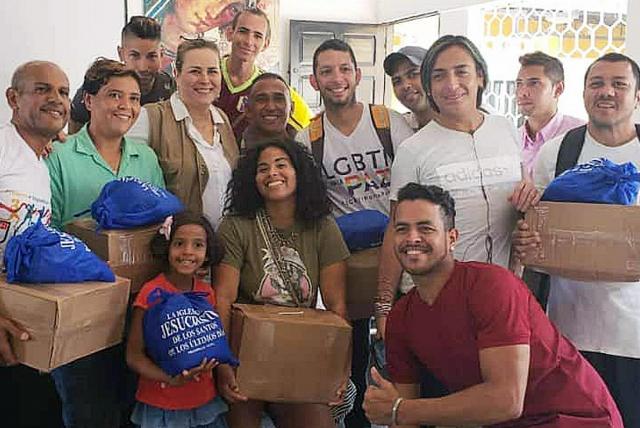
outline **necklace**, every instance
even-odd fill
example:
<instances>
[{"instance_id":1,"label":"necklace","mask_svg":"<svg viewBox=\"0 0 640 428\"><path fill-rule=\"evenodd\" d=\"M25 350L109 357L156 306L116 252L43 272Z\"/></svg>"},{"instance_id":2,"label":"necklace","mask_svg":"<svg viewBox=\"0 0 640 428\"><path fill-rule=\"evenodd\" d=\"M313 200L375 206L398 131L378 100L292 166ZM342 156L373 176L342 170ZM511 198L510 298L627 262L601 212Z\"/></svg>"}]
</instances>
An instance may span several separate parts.
<instances>
[{"instance_id":1,"label":"necklace","mask_svg":"<svg viewBox=\"0 0 640 428\"><path fill-rule=\"evenodd\" d=\"M284 255L292 249L296 251L294 243L298 236L295 232L291 232L288 236L284 236L282 232L276 229L273 225L269 216L263 208L257 212L257 218L258 226L269 251L282 280L290 295L293 300L294 305L298 307L301 306L302 298L302 294L298 284L294 279L296 275L294 267L290 264L285 262Z\"/></svg>"}]
</instances>

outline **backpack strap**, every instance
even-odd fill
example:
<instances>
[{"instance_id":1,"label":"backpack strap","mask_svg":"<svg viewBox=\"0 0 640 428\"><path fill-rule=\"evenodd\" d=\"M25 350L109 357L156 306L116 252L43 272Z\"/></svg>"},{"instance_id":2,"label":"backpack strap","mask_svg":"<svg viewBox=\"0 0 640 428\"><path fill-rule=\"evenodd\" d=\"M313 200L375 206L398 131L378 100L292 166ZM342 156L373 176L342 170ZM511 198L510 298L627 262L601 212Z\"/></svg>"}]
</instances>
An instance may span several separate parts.
<instances>
[{"instance_id":1,"label":"backpack strap","mask_svg":"<svg viewBox=\"0 0 640 428\"><path fill-rule=\"evenodd\" d=\"M585 125L571 130L566 133L560 145L556 163L555 176L558 176L567 170L572 168L576 165L584 144L584 138L585 140L587 126Z\"/></svg>"},{"instance_id":2,"label":"backpack strap","mask_svg":"<svg viewBox=\"0 0 640 428\"><path fill-rule=\"evenodd\" d=\"M561 143L557 158L555 174L556 178L565 171L572 168L576 165L583 147L586 134L587 126L584 125L567 132ZM636 134L640 142L640 124L635 124Z\"/></svg>"},{"instance_id":3,"label":"backpack strap","mask_svg":"<svg viewBox=\"0 0 640 428\"><path fill-rule=\"evenodd\" d=\"M377 134L386 156L393 162L394 156L394 150L391 137L390 122L390 117L389 110L383 105L369 104L369 111ZM311 145L311 150L317 165L321 166L324 152L324 138L323 121L324 111L311 119L309 126L309 134Z\"/></svg>"},{"instance_id":4,"label":"backpack strap","mask_svg":"<svg viewBox=\"0 0 640 428\"><path fill-rule=\"evenodd\" d=\"M309 125L309 135L312 154L315 161L318 167L322 169L323 162L324 146L324 142L323 119L324 112L321 113L312 118Z\"/></svg>"},{"instance_id":5,"label":"backpack strap","mask_svg":"<svg viewBox=\"0 0 640 428\"><path fill-rule=\"evenodd\" d=\"M394 150L391 137L390 122L390 117L389 110L383 105L369 104L369 108L372 120L377 134L386 156L393 162L394 157Z\"/></svg>"}]
</instances>

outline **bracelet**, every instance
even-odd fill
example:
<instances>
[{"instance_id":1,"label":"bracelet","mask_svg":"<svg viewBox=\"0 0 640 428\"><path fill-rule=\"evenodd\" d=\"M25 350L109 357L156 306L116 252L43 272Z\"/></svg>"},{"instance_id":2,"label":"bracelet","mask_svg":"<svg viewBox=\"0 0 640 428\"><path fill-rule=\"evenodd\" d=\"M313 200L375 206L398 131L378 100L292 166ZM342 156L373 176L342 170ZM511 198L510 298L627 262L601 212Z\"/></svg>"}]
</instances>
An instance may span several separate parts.
<instances>
[{"instance_id":1,"label":"bracelet","mask_svg":"<svg viewBox=\"0 0 640 428\"><path fill-rule=\"evenodd\" d=\"M397 421L399 407L404 398L400 397L398 397L394 402L392 407L392 411L391 420L393 426L397 426L398 424L398 419Z\"/></svg>"}]
</instances>

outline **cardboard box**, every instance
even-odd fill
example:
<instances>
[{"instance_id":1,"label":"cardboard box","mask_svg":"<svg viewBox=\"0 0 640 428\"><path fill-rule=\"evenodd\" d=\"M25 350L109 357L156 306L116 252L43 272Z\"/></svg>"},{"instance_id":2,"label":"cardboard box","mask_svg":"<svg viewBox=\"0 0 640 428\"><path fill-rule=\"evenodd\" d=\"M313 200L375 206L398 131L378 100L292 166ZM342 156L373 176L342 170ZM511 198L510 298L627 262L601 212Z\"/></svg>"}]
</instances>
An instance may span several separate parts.
<instances>
[{"instance_id":1,"label":"cardboard box","mask_svg":"<svg viewBox=\"0 0 640 428\"><path fill-rule=\"evenodd\" d=\"M374 302L377 292L377 278L379 263L379 255L380 247L353 252L347 261L346 296L347 307L349 318L353 320L368 318L374 314Z\"/></svg>"},{"instance_id":2,"label":"cardboard box","mask_svg":"<svg viewBox=\"0 0 640 428\"><path fill-rule=\"evenodd\" d=\"M130 281L124 278L117 278L115 283L99 282L89 282L73 284L39 284L19 285L6 283L6 279L3 275L0 279L0 314L15 321L29 333L30 340L23 342L12 339L12 345L20 363L42 371L49 371L64 364L120 343L122 340L129 295Z\"/></svg>"},{"instance_id":3,"label":"cardboard box","mask_svg":"<svg viewBox=\"0 0 640 428\"><path fill-rule=\"evenodd\" d=\"M600 281L636 281L640 279L640 206L630 206L574 203L542 202L527 212L525 219L532 229L540 233L542 244L538 252L522 262L527 266L541 269L549 273L579 280Z\"/></svg>"},{"instance_id":4,"label":"cardboard box","mask_svg":"<svg viewBox=\"0 0 640 428\"><path fill-rule=\"evenodd\" d=\"M321 310L264 305L234 304L232 310L231 335L231 348L240 361L240 365L237 370L237 380L241 392L250 398L270 402L327 403L335 400L335 393L350 373L351 359L351 328L345 320L330 312Z\"/></svg>"},{"instance_id":5,"label":"cardboard box","mask_svg":"<svg viewBox=\"0 0 640 428\"><path fill-rule=\"evenodd\" d=\"M155 225L132 229L120 230L103 230L96 232L96 222L92 219L80 219L66 225L66 231L82 240L91 250L108 263L115 275L131 279L131 292L135 293L141 288L143 284L158 275L162 269L162 264L154 259L150 250L150 242L157 233L160 225Z\"/></svg>"}]
</instances>

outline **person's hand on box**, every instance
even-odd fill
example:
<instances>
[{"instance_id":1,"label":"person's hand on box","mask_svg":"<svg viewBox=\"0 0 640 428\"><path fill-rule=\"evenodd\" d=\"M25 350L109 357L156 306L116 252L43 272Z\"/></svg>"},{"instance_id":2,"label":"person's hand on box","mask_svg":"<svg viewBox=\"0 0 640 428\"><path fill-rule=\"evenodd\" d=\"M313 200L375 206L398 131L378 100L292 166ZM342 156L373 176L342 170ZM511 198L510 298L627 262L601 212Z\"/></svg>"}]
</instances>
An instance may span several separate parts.
<instances>
[{"instance_id":1,"label":"person's hand on box","mask_svg":"<svg viewBox=\"0 0 640 428\"><path fill-rule=\"evenodd\" d=\"M327 404L330 406L336 406L342 403L346 392L350 376L347 376L336 391L335 398L335 399Z\"/></svg>"},{"instance_id":2,"label":"person's hand on box","mask_svg":"<svg viewBox=\"0 0 640 428\"><path fill-rule=\"evenodd\" d=\"M542 195L536 188L533 182L528 179L522 179L515 187L512 194L508 197L508 201L520 212L526 212L531 207L537 205Z\"/></svg>"},{"instance_id":3,"label":"person's hand on box","mask_svg":"<svg viewBox=\"0 0 640 428\"><path fill-rule=\"evenodd\" d=\"M0 316L0 364L10 365L14 365L18 363L17 359L13 351L9 340L11 336L18 340L23 341L29 340L29 334L17 325L16 323L9 319Z\"/></svg>"},{"instance_id":4,"label":"person's hand on box","mask_svg":"<svg viewBox=\"0 0 640 428\"><path fill-rule=\"evenodd\" d=\"M512 235L512 245L516 257L521 261L528 255L533 252L537 251L541 241L539 233L531 230L530 226L523 220L518 220L516 228Z\"/></svg>"},{"instance_id":5,"label":"person's hand on box","mask_svg":"<svg viewBox=\"0 0 640 428\"><path fill-rule=\"evenodd\" d=\"M237 383L234 369L230 365L222 364L217 367L216 374L216 379L219 392L227 402L234 403L249 400L246 396L242 395L240 391Z\"/></svg>"},{"instance_id":6,"label":"person's hand on box","mask_svg":"<svg viewBox=\"0 0 640 428\"><path fill-rule=\"evenodd\" d=\"M392 411L394 404L400 395L398 391L393 384L382 377L375 367L371 367L371 375L374 382L367 389L364 398L363 408L368 419L373 423L383 425L392 425Z\"/></svg>"},{"instance_id":7,"label":"person's hand on box","mask_svg":"<svg viewBox=\"0 0 640 428\"><path fill-rule=\"evenodd\" d=\"M189 382L194 381L199 381L201 375L208 372L210 373L218 364L215 359L208 360L204 358L200 365L190 370L185 370L180 374L171 378L171 380L167 383L161 383L161 387L172 386L172 387L181 386Z\"/></svg>"}]
</instances>

